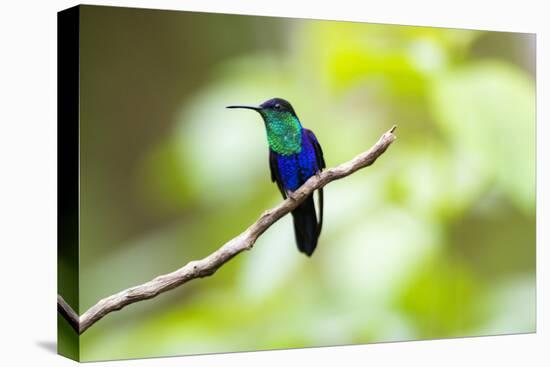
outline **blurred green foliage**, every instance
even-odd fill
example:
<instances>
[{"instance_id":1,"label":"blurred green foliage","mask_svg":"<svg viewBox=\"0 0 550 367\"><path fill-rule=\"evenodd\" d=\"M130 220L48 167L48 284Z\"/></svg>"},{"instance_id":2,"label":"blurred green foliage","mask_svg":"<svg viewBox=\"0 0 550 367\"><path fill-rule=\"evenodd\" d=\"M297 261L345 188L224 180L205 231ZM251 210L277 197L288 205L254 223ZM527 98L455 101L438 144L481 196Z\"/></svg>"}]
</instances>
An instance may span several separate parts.
<instances>
[{"instance_id":1,"label":"blurred green foliage","mask_svg":"<svg viewBox=\"0 0 550 367\"><path fill-rule=\"evenodd\" d=\"M258 103L275 95L291 101L305 126L315 131L324 149L327 165L334 166L367 149L391 124L398 124L398 140L374 166L325 188L325 227L316 253L309 260L295 249L290 216L282 219L259 239L253 251L238 256L214 275L110 315L83 334L80 346L83 360L128 358L496 334L535 331L535 104L533 35L432 28L112 8L84 6L81 29L81 184L80 313L107 295L175 269L193 259L202 258L239 233L263 211L281 200L276 188L270 181L265 133L256 114L225 110L224 106L236 103Z\"/></svg>"}]
</instances>

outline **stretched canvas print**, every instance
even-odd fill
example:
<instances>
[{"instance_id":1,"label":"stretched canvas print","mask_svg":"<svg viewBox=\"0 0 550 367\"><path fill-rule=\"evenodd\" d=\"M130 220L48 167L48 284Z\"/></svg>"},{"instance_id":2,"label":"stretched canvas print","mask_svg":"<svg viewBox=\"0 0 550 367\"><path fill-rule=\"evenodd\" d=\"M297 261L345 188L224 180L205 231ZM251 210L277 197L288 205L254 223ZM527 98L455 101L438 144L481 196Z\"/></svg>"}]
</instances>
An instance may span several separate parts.
<instances>
[{"instance_id":1,"label":"stretched canvas print","mask_svg":"<svg viewBox=\"0 0 550 367\"><path fill-rule=\"evenodd\" d=\"M535 332L535 38L534 34L111 7L83 6L68 9L58 14L59 207L58 278L58 353L78 361L89 361L373 343Z\"/></svg>"}]
</instances>

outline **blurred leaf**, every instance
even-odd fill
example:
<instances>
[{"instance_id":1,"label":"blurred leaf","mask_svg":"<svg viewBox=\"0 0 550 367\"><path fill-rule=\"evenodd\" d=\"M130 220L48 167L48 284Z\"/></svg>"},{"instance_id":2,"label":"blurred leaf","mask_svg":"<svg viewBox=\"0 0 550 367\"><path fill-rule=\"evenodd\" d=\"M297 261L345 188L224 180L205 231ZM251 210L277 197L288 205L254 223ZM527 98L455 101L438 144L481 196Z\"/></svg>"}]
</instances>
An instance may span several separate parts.
<instances>
[{"instance_id":1,"label":"blurred leaf","mask_svg":"<svg viewBox=\"0 0 550 367\"><path fill-rule=\"evenodd\" d=\"M536 331L536 284L534 275L523 274L517 277L511 277L499 284L495 284L491 292L488 302L488 306L492 311L490 319L484 327L482 327L481 332L489 335L504 334L531 333Z\"/></svg>"},{"instance_id":2,"label":"blurred leaf","mask_svg":"<svg viewBox=\"0 0 550 367\"><path fill-rule=\"evenodd\" d=\"M138 181L141 185L139 188L142 193L142 197L149 198L147 204L150 207L158 207L154 209L165 211L174 211L187 205L189 205L194 197L189 187L189 181L184 172L193 168L187 167L181 167L178 155L178 141L169 141L154 148L144 158L142 174Z\"/></svg>"},{"instance_id":3,"label":"blurred leaf","mask_svg":"<svg viewBox=\"0 0 550 367\"><path fill-rule=\"evenodd\" d=\"M478 325L487 318L487 311L479 301L484 297L485 287L458 259L448 259L443 256L435 256L418 268L416 274L410 279L408 284L398 298L398 305L409 318L410 322L414 324L419 338L438 338L474 335Z\"/></svg>"},{"instance_id":4,"label":"blurred leaf","mask_svg":"<svg viewBox=\"0 0 550 367\"><path fill-rule=\"evenodd\" d=\"M529 213L535 206L535 98L533 81L524 73L512 66L495 61L472 64L453 70L442 76L435 82L432 103L437 120L451 144L460 150L460 154L478 160L497 183L523 211Z\"/></svg>"}]
</instances>

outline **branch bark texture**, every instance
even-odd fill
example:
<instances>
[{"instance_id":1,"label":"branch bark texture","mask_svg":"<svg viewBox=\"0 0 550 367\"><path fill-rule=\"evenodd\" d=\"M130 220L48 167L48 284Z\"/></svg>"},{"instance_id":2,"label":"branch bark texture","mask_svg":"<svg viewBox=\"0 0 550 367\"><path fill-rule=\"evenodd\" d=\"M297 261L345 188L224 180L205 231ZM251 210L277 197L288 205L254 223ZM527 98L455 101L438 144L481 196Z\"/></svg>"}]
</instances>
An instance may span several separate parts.
<instances>
[{"instance_id":1,"label":"branch bark texture","mask_svg":"<svg viewBox=\"0 0 550 367\"><path fill-rule=\"evenodd\" d=\"M110 313L133 303L149 299L167 291L182 285L194 279L210 276L226 263L241 252L251 249L259 237L274 223L297 207L308 196L316 190L323 187L333 181L349 176L358 170L371 165L383 154L397 137L393 134L397 126L393 126L388 132L384 133L380 139L367 151L360 154L351 160L336 167L328 169L311 178L294 193L292 198L288 198L277 206L264 212L255 223L251 225L243 232L203 259L192 261L177 270L167 274L161 275L143 284L126 289L101 300L79 317L75 311L58 295L58 311L80 335L98 321Z\"/></svg>"}]
</instances>

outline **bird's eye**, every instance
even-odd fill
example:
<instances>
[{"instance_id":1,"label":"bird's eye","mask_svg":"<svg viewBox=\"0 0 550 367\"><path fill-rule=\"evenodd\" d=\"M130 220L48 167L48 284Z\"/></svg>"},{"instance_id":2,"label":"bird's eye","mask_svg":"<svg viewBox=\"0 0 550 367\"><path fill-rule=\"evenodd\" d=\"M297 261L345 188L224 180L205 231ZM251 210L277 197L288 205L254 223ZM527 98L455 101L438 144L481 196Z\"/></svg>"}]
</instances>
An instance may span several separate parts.
<instances>
[{"instance_id":1,"label":"bird's eye","mask_svg":"<svg viewBox=\"0 0 550 367\"><path fill-rule=\"evenodd\" d=\"M278 104L275 104L274 108L278 110L282 109L281 108L281 105L277 103Z\"/></svg>"}]
</instances>

